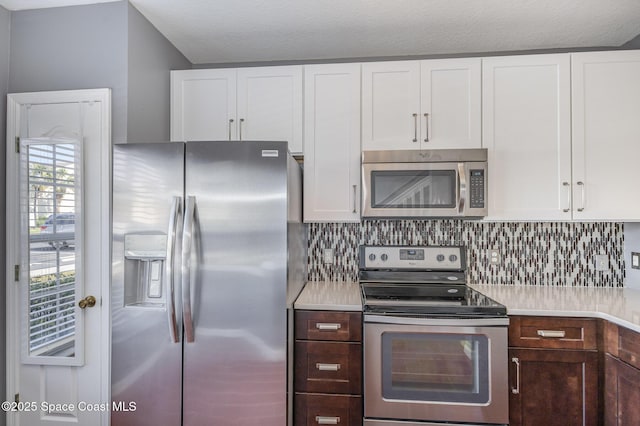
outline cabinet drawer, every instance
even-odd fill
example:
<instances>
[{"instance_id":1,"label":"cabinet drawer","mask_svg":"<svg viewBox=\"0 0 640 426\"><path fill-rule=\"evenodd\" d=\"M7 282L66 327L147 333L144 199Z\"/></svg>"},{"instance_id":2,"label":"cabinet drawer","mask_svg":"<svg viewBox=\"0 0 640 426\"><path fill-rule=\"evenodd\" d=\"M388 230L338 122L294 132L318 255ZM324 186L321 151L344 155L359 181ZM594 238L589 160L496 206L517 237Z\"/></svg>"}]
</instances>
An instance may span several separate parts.
<instances>
[{"instance_id":1,"label":"cabinet drawer","mask_svg":"<svg viewBox=\"0 0 640 426\"><path fill-rule=\"evenodd\" d=\"M342 426L362 426L362 402L361 397L357 396L341 395L321 395L297 393L295 399L294 426L316 426L326 424L336 424Z\"/></svg>"},{"instance_id":2,"label":"cabinet drawer","mask_svg":"<svg viewBox=\"0 0 640 426\"><path fill-rule=\"evenodd\" d=\"M361 394L362 345L357 343L325 342L304 341L295 343L295 391L300 392L312 392L350 394Z\"/></svg>"},{"instance_id":3,"label":"cabinet drawer","mask_svg":"<svg viewBox=\"0 0 640 426\"><path fill-rule=\"evenodd\" d=\"M516 316L510 317L509 334L509 347L536 348L563 349L593 350L597 348L596 332L597 328L596 319L555 317L539 317Z\"/></svg>"},{"instance_id":4,"label":"cabinet drawer","mask_svg":"<svg viewBox=\"0 0 640 426\"><path fill-rule=\"evenodd\" d=\"M609 322L605 326L605 351L625 362L639 369L640 369L640 333L628 329Z\"/></svg>"},{"instance_id":5,"label":"cabinet drawer","mask_svg":"<svg viewBox=\"0 0 640 426\"><path fill-rule=\"evenodd\" d=\"M362 316L361 312L342 312L320 311L295 311L295 338L303 340L320 340L349 341L360 342L362 339Z\"/></svg>"}]
</instances>

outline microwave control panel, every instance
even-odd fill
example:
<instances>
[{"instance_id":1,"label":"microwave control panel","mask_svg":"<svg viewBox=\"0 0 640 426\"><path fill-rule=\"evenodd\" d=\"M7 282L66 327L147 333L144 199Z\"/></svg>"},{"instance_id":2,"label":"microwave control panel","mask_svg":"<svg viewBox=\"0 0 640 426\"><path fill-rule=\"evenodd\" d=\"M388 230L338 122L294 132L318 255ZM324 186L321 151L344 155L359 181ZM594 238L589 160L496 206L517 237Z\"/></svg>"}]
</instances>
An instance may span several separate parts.
<instances>
[{"instance_id":1,"label":"microwave control panel","mask_svg":"<svg viewBox=\"0 0 640 426\"><path fill-rule=\"evenodd\" d=\"M481 169L470 169L470 208L485 208L485 171Z\"/></svg>"}]
</instances>

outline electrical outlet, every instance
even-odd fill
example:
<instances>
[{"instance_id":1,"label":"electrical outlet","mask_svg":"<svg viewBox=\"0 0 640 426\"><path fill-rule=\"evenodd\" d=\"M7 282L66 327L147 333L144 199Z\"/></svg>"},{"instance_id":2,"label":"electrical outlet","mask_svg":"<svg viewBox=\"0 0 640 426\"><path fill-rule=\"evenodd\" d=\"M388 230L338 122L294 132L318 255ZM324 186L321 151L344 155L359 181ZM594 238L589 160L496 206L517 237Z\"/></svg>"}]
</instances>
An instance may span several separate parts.
<instances>
[{"instance_id":1,"label":"electrical outlet","mask_svg":"<svg viewBox=\"0 0 640 426\"><path fill-rule=\"evenodd\" d=\"M608 256L603 254L600 254L595 256L595 270L598 271L605 271L609 269L609 261Z\"/></svg>"},{"instance_id":2,"label":"electrical outlet","mask_svg":"<svg viewBox=\"0 0 640 426\"><path fill-rule=\"evenodd\" d=\"M631 255L631 267L634 269L640 269L640 253L634 252L632 252Z\"/></svg>"},{"instance_id":3,"label":"electrical outlet","mask_svg":"<svg viewBox=\"0 0 640 426\"><path fill-rule=\"evenodd\" d=\"M489 263L492 265L500 265L502 262L500 250L496 249L493 249L489 250Z\"/></svg>"},{"instance_id":4,"label":"electrical outlet","mask_svg":"<svg viewBox=\"0 0 640 426\"><path fill-rule=\"evenodd\" d=\"M334 264L334 250L330 248L323 250L323 263L326 264Z\"/></svg>"}]
</instances>

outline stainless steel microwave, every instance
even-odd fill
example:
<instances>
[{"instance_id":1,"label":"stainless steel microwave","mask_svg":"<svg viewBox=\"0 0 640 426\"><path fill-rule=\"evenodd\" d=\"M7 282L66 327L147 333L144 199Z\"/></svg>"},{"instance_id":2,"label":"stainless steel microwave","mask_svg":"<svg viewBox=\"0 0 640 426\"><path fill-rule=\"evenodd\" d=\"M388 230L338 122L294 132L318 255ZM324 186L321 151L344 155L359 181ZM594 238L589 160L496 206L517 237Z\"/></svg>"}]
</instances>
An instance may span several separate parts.
<instances>
[{"instance_id":1,"label":"stainless steel microwave","mask_svg":"<svg viewBox=\"0 0 640 426\"><path fill-rule=\"evenodd\" d=\"M364 151L362 159L362 186L363 218L479 218L487 215L487 149L448 149L446 150L412 150Z\"/></svg>"}]
</instances>

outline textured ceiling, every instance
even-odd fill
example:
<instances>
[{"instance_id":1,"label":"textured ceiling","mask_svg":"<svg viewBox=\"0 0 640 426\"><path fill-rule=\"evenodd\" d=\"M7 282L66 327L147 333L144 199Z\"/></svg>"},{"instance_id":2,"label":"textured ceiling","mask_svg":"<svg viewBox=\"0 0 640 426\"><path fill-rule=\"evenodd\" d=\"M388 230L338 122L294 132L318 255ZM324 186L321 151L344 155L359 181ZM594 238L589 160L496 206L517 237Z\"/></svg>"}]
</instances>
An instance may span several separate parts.
<instances>
[{"instance_id":1,"label":"textured ceiling","mask_svg":"<svg viewBox=\"0 0 640 426\"><path fill-rule=\"evenodd\" d=\"M579 47L617 47L640 34L640 0L131 0L132 4L193 63L225 63L403 56L484 52ZM0 0L0 4L9 9L21 9L20 5L34 5L27 8L97 2L65 0Z\"/></svg>"}]
</instances>

